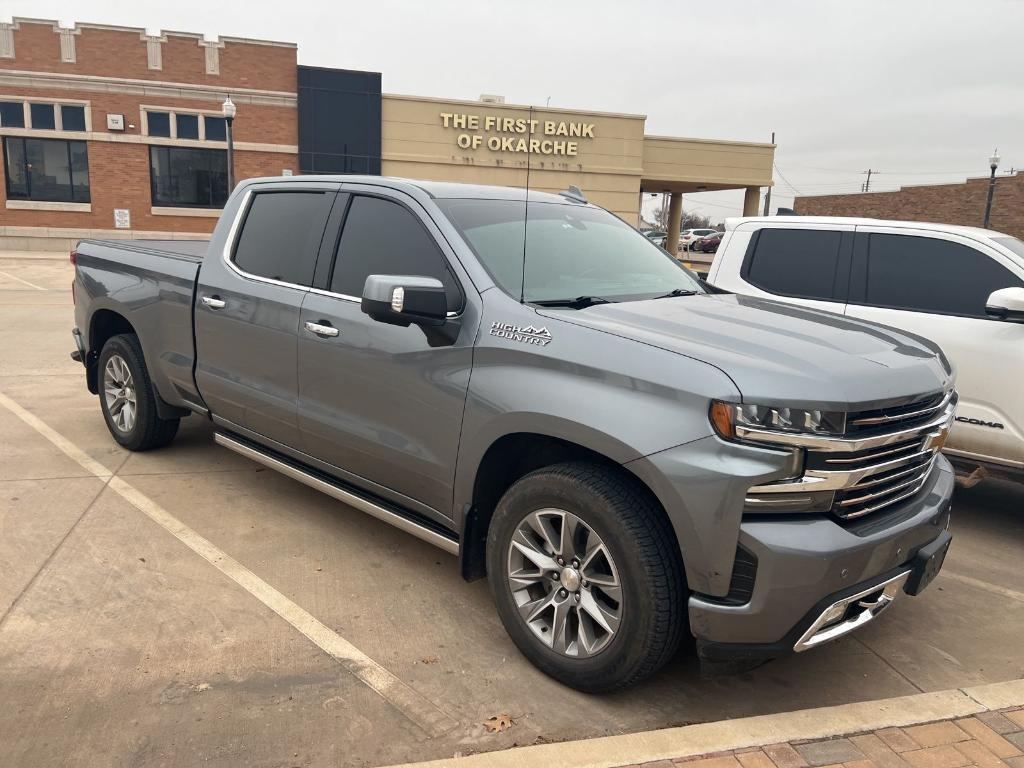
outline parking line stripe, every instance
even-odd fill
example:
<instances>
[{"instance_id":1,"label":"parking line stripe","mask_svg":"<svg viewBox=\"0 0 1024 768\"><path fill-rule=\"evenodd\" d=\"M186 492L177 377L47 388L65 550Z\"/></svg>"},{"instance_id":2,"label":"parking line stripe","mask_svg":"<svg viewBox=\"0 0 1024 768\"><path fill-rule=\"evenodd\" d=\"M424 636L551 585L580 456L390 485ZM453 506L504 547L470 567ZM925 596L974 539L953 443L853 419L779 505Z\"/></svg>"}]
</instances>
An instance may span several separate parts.
<instances>
[{"instance_id":1,"label":"parking line stripe","mask_svg":"<svg viewBox=\"0 0 1024 768\"><path fill-rule=\"evenodd\" d=\"M971 586L1024 603L1024 593L1020 592L1004 587L947 570L941 570L940 575L948 577L967 585Z\"/></svg>"},{"instance_id":2,"label":"parking line stripe","mask_svg":"<svg viewBox=\"0 0 1024 768\"><path fill-rule=\"evenodd\" d=\"M155 522L290 624L429 735L436 736L456 728L457 722L434 704L240 563L172 515L158 504L96 460L33 414L0 392L0 404L94 476L108 481L108 487Z\"/></svg>"},{"instance_id":3,"label":"parking line stripe","mask_svg":"<svg viewBox=\"0 0 1024 768\"><path fill-rule=\"evenodd\" d=\"M47 291L48 289L35 284L9 273L4 271L0 271L0 275L24 284L39 291Z\"/></svg>"}]
</instances>

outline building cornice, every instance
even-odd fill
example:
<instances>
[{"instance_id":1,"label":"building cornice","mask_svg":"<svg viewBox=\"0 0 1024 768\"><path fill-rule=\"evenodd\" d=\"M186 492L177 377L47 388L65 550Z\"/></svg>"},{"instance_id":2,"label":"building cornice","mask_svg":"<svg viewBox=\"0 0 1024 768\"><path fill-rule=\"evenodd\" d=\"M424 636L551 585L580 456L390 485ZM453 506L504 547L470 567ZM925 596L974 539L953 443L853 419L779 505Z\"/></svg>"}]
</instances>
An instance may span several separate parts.
<instances>
[{"instance_id":1,"label":"building cornice","mask_svg":"<svg viewBox=\"0 0 1024 768\"><path fill-rule=\"evenodd\" d=\"M220 37L209 39L213 42L224 43L258 45L296 49L297 43L238 37ZM148 34L144 28L83 22L78 22L71 25L71 30L90 29L137 34ZM12 22L16 30L20 24L52 25L55 29L60 26L57 20L22 17L13 17ZM178 31L159 31L156 36L169 36L182 37L202 40L207 38L203 34Z\"/></svg>"}]
</instances>

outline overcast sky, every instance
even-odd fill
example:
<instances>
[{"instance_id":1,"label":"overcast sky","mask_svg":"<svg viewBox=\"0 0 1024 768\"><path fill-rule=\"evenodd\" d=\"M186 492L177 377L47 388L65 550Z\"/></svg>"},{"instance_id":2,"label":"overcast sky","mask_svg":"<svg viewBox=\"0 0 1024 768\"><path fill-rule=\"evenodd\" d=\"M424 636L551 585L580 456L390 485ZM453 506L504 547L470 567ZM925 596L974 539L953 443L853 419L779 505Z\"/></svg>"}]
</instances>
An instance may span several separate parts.
<instances>
[{"instance_id":1,"label":"overcast sky","mask_svg":"<svg viewBox=\"0 0 1024 768\"><path fill-rule=\"evenodd\" d=\"M311 0L224 2L205 0L0 0L0 19L25 16L291 41L298 44L300 64L382 71L384 92L475 99L482 93L502 94L513 103L589 109L647 114L647 133L687 137L768 141L773 130L778 136L773 204L790 205L796 189L807 195L859 190L867 167L881 171L872 180L873 190L987 174L988 156L998 146L1004 169L1024 166L1024 0L709 0L702 2L635 0L409 0ZM687 196L685 206L718 218L740 212L742 191Z\"/></svg>"}]
</instances>

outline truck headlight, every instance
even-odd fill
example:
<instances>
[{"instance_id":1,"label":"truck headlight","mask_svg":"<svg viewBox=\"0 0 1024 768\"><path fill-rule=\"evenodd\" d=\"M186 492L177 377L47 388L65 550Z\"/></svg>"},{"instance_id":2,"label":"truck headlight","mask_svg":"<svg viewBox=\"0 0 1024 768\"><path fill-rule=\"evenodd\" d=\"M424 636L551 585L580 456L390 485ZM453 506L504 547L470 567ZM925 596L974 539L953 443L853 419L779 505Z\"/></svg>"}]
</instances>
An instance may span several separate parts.
<instances>
[{"instance_id":1,"label":"truck headlight","mask_svg":"<svg viewBox=\"0 0 1024 768\"><path fill-rule=\"evenodd\" d=\"M769 432L796 433L838 436L845 432L846 412L795 408L744 403L740 404L712 400L709 416L712 424L721 437L732 440L742 437L737 428Z\"/></svg>"}]
</instances>

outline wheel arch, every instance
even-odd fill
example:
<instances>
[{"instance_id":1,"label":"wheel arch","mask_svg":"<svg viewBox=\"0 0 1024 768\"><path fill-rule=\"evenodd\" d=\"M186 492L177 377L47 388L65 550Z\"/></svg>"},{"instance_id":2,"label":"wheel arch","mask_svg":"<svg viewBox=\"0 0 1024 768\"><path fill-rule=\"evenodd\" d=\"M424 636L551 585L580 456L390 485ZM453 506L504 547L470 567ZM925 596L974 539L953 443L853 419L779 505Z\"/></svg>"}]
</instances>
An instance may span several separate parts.
<instances>
[{"instance_id":1,"label":"wheel arch","mask_svg":"<svg viewBox=\"0 0 1024 768\"><path fill-rule=\"evenodd\" d=\"M88 349L86 364L86 374L88 390L93 394L98 394L98 384L97 365L100 352L107 341L114 336L121 334L137 334L136 330L130 321L121 313L113 309L102 307L93 312L90 318L87 337Z\"/></svg>"},{"instance_id":2,"label":"wheel arch","mask_svg":"<svg viewBox=\"0 0 1024 768\"><path fill-rule=\"evenodd\" d=\"M651 487L622 463L628 459L611 454L619 451L605 451L565 437L537 431L515 431L495 437L481 454L462 504L455 508L462 510L460 533L460 558L462 575L468 582L486 576L486 542L489 525L496 507L505 491L518 480L530 472L551 465L574 461L582 461L607 467L611 471L630 477L636 484L639 491L649 496L671 527L671 522L661 501ZM676 541L675 545L681 559L682 553Z\"/></svg>"}]
</instances>

